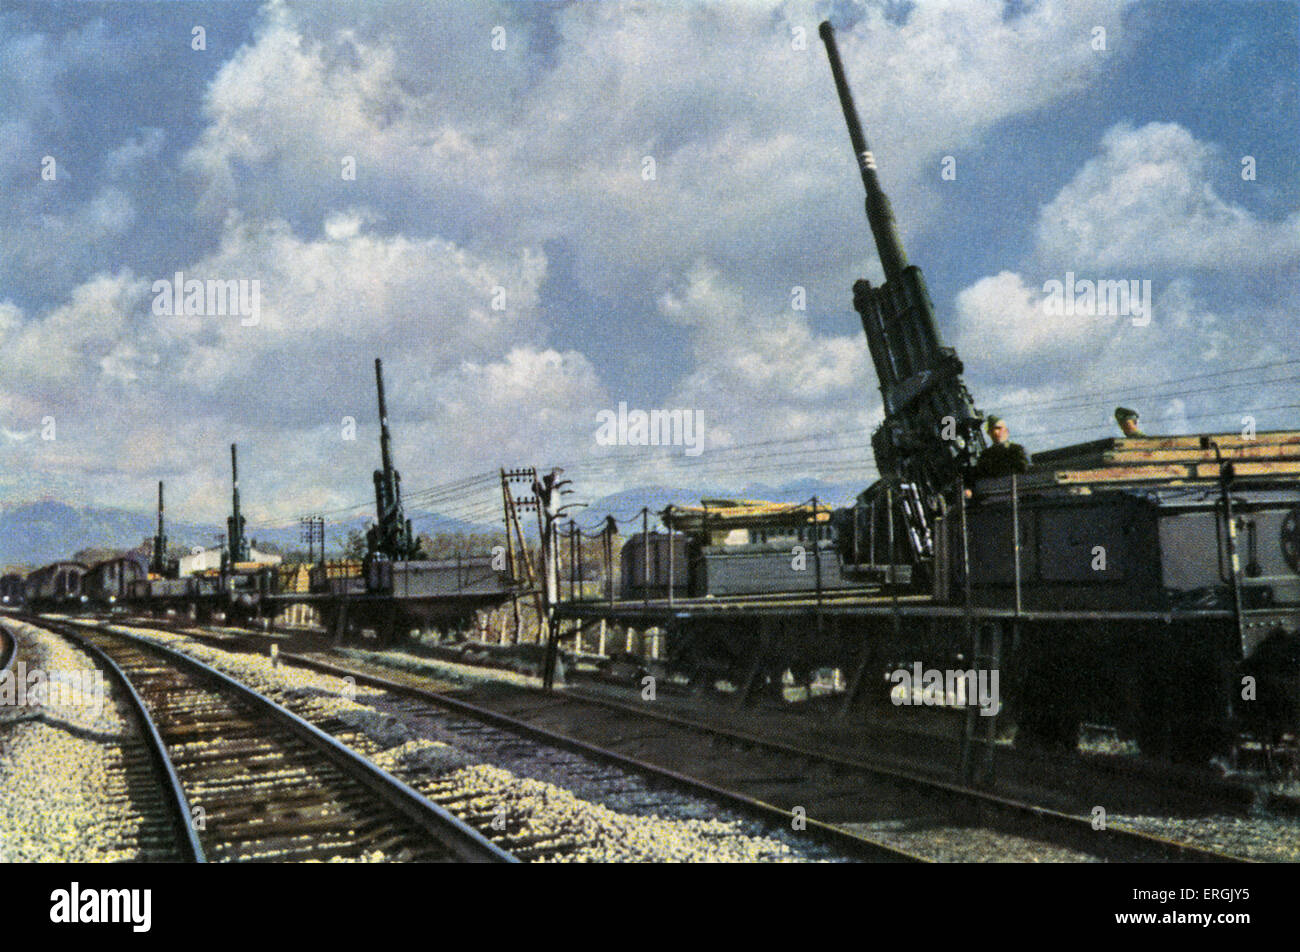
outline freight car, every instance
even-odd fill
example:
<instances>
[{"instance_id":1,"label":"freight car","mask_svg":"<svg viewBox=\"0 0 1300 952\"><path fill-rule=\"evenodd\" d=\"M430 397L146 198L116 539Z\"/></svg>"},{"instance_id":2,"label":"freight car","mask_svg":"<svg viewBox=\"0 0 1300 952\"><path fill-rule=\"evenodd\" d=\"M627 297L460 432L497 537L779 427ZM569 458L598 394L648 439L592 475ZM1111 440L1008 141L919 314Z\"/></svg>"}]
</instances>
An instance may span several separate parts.
<instances>
[{"instance_id":1,"label":"freight car","mask_svg":"<svg viewBox=\"0 0 1300 952\"><path fill-rule=\"evenodd\" d=\"M386 643L413 629L433 627L462 628L469 624L478 610L491 607L510 597L514 591L504 571L495 567L493 556L466 556L439 560L391 560L375 557L366 558L360 578L328 577L319 572L313 573L313 588L319 582L326 586L319 594L331 596L318 604L324 626L342 640L350 630L372 629L379 640Z\"/></svg>"},{"instance_id":2,"label":"freight car","mask_svg":"<svg viewBox=\"0 0 1300 952\"><path fill-rule=\"evenodd\" d=\"M24 592L23 575L11 573L0 577L0 604L11 609L22 605L24 601Z\"/></svg>"},{"instance_id":3,"label":"freight car","mask_svg":"<svg viewBox=\"0 0 1300 952\"><path fill-rule=\"evenodd\" d=\"M136 582L147 579L145 567L138 559L128 556L101 561L90 568L83 579L83 591L91 605L101 608L115 608L131 600Z\"/></svg>"},{"instance_id":4,"label":"freight car","mask_svg":"<svg viewBox=\"0 0 1300 952\"><path fill-rule=\"evenodd\" d=\"M645 534L639 532L628 539L621 551L621 593L625 599L666 597L671 583L674 597L738 597L784 592L834 592L856 584L845 572L830 508L818 506L714 499L704 501L701 507L670 507L661 517L673 532Z\"/></svg>"},{"instance_id":5,"label":"freight car","mask_svg":"<svg viewBox=\"0 0 1300 952\"><path fill-rule=\"evenodd\" d=\"M35 570L26 577L24 584L24 598L27 605L32 611L59 611L82 606L87 600L83 590L82 581L89 568L82 563L69 561L59 561Z\"/></svg>"}]
</instances>

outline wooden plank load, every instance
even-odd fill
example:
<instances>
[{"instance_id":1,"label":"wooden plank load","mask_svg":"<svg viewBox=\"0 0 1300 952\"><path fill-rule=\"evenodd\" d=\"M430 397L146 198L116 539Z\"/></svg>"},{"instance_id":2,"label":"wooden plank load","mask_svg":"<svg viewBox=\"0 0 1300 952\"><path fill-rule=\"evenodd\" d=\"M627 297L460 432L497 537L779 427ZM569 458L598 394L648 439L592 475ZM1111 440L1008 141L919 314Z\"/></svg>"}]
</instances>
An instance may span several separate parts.
<instances>
[{"instance_id":1,"label":"wooden plank load","mask_svg":"<svg viewBox=\"0 0 1300 952\"><path fill-rule=\"evenodd\" d=\"M1218 479L1219 467L1214 448L1203 444L1201 435L1185 436L1117 438L1104 439L1033 454L1031 470L1019 479L1020 488L1029 489L1094 483L1169 482ZM1206 435L1216 444L1223 460L1232 460L1237 477L1300 476L1300 431L1260 432L1250 439L1237 433ZM980 481L981 489L995 492L1009 487L1009 477Z\"/></svg>"}]
</instances>

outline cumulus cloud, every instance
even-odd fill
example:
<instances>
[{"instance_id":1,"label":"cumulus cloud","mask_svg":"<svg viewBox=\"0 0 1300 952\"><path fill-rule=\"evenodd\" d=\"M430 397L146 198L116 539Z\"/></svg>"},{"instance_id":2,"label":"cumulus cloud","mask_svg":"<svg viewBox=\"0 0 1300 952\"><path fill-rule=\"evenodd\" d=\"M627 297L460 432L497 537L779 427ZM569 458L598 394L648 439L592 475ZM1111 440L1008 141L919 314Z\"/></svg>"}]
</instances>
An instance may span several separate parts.
<instances>
[{"instance_id":1,"label":"cumulus cloud","mask_svg":"<svg viewBox=\"0 0 1300 952\"><path fill-rule=\"evenodd\" d=\"M268 3L242 46L213 61L185 128L157 119L113 131L52 198L24 179L0 227L0 286L0 340L11 358L0 394L0 423L23 433L54 407L62 434L57 445L25 443L17 466L101 499L144 494L159 467L176 477L178 503L212 518L224 507L225 444L239 439L258 478L247 504L281 514L357 501L374 461L373 357L384 357L401 465L408 485L431 484L498 465L593 453L594 411L649 394L705 412L712 446L813 430L869 428L880 412L874 374L861 332L829 333L827 312L790 310L789 288L842 289L844 304L867 245L858 183L816 28L822 5L450 4L391 2L355 8ZM958 345L998 393L1049 394L1056 381L1025 387L1030 370L1063 380L1138 357L1213 366L1228 346L1227 327L1237 318L1172 273L1159 280L1156 321L1142 338L1130 324L1055 320L1041 310L1042 271L1079 260L1092 267L1210 260L1206 247L1294 249L1292 223L1270 224L1232 205L1214 185L1215 153L1175 125L1112 128L1099 152L1045 208L1036 235L1042 258L977 282L958 297ZM1102 0L1007 5L993 0L938 0L905 8L884 4L853 8L840 29L841 49L906 240L944 211L935 169L941 155L982 145L992 129L1087 91L1128 53L1099 55L1089 45L1097 26L1126 51L1124 5ZM117 41L89 26L67 39L15 38L0 57L0 132L0 175L30 175L28 152L68 126L69 89L26 81L7 61L48 65L57 77ZM188 278L259 281L261 314L255 327L222 317L163 317L152 312L152 284L181 270ZM1279 327L1274 310L1260 318L1259 346ZM343 419L358 421L358 440L341 438Z\"/></svg>"},{"instance_id":2,"label":"cumulus cloud","mask_svg":"<svg viewBox=\"0 0 1300 952\"><path fill-rule=\"evenodd\" d=\"M1100 154L1084 163L1073 179L1042 209L1037 228L1037 244L1044 260L1065 265L1126 269L1185 268L1250 272L1300 261L1300 212L1294 212L1279 221L1267 221L1221 196L1226 183L1241 173L1239 161L1175 123L1152 123L1139 127L1121 122L1102 136Z\"/></svg>"},{"instance_id":3,"label":"cumulus cloud","mask_svg":"<svg viewBox=\"0 0 1300 952\"><path fill-rule=\"evenodd\" d=\"M96 468L100 459L134 472L121 447L140 445L140 432L149 432L154 465L183 458L208 471L221 472L224 443L237 439L302 449L306 440L328 439L338 449L337 421L347 415L367 421L373 413L373 358L386 357L392 411L414 425L438 417L440 401L469 408L454 419L465 447L436 461L442 472L471 465L467 450L477 425L486 425L485 409L530 396L554 415L575 398L570 388L592 387L595 374L580 355L548 352L529 362L530 344L545 336L536 312L546 258L528 249L488 259L443 240L377 236L365 228L363 215L342 216L319 241L300 240L282 221L256 226L231 218L219 249L209 257L176 266L187 279L259 281L262 313L256 325L246 327L238 316L156 314L154 281L173 281L175 276L101 275L77 288L68 303L42 315L26 316L13 304L0 311L7 372L3 408L27 426L52 408L67 424L61 445L80 447L62 465ZM537 415L500 413L501 426L522 434L539 422ZM292 480L292 466L274 477L278 483Z\"/></svg>"},{"instance_id":4,"label":"cumulus cloud","mask_svg":"<svg viewBox=\"0 0 1300 952\"><path fill-rule=\"evenodd\" d=\"M1011 362L1020 367L1028 361L1054 362L1064 358L1091 359L1121 318L1115 319L1053 313L1041 288L1027 286L1023 277L1010 271L1002 271L997 275L981 279L957 294L958 350L968 361L991 364Z\"/></svg>"},{"instance_id":5,"label":"cumulus cloud","mask_svg":"<svg viewBox=\"0 0 1300 952\"><path fill-rule=\"evenodd\" d=\"M659 306L666 315L693 328L693 369L680 380L673 393L674 405L702 410L710 421L711 446L743 442L753 434L794 434L865 425L869 409L879 405L865 343L859 335L843 336L816 334L803 311L775 312L749 301L714 270L698 262L682 288L664 295Z\"/></svg>"},{"instance_id":6,"label":"cumulus cloud","mask_svg":"<svg viewBox=\"0 0 1300 952\"><path fill-rule=\"evenodd\" d=\"M579 259L574 277L593 292L616 296L637 285L661 291L703 255L746 283L764 282L776 267L821 268L828 253L841 271L853 265L860 246L842 241L845 224L858 226L856 187L838 108L817 37L815 5L791 3L769 8L741 5L695 7L576 4L548 11L550 38L507 6L446 15L437 7L379 6L362 23L323 8L302 14L275 7L253 44L239 51L215 77L205 107L209 125L185 159L205 187L204 207L217 216L231 205L276 207L284 214L329 202L345 193L416 229L473 227L493 236L507 228L532 243L564 237ZM996 2L920 4L901 20L873 7L840 35L844 55L890 178L909 208L933 209L937 199L920 180L938 154L975 142L993 123L1081 89L1103 65L1087 44L1095 24L1120 33L1119 12L1112 3L1038 4L1011 18ZM341 157L356 157L356 182L340 182ZM492 24L506 24L506 50L491 49Z\"/></svg>"}]
</instances>

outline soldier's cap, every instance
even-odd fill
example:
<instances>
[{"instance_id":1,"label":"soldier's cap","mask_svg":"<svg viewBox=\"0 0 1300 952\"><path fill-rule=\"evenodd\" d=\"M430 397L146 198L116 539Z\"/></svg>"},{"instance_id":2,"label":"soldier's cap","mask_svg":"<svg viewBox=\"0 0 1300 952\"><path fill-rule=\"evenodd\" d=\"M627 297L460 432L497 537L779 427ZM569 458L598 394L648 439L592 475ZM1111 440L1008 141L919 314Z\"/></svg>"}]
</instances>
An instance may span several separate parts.
<instances>
[{"instance_id":1,"label":"soldier's cap","mask_svg":"<svg viewBox=\"0 0 1300 952\"><path fill-rule=\"evenodd\" d=\"M1139 414L1135 411L1131 409L1123 407L1118 407L1114 413L1115 418L1117 422L1122 422L1130 419L1135 420L1139 419Z\"/></svg>"},{"instance_id":2,"label":"soldier's cap","mask_svg":"<svg viewBox=\"0 0 1300 952\"><path fill-rule=\"evenodd\" d=\"M1003 418L992 414L989 414L986 420L986 429L990 434L992 431L998 424L1003 422Z\"/></svg>"}]
</instances>

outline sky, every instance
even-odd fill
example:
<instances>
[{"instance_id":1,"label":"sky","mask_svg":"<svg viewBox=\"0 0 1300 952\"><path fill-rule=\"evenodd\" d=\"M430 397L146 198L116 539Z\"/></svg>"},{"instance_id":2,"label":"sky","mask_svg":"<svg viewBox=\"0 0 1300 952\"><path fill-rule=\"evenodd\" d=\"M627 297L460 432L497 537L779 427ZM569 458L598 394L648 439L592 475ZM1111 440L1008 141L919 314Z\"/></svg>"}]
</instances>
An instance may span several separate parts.
<instances>
[{"instance_id":1,"label":"sky","mask_svg":"<svg viewBox=\"0 0 1300 952\"><path fill-rule=\"evenodd\" d=\"M397 465L412 500L459 516L491 518L496 467L563 465L585 498L651 482L735 492L756 483L872 481L869 435L882 417L878 386L850 292L855 278L883 279L862 208L862 189L816 24L829 17L909 259L924 270L945 342L957 348L978 407L1002 415L1029 452L1117 434L1111 414L1119 402L1139 410L1148 433L1300 429L1300 153L1298 14L1296 3L931 0L913 3L380 3L29 3L0 6L0 505L49 497L74 504L148 509L160 478L177 519L221 521L229 503L229 443L240 444L241 491L251 530L314 512L363 512L378 458L373 359L383 358ZM620 406L688 411L703 429L702 449L601 445L597 415ZM1150 320L1115 313L1052 313L1049 282L1088 279L1150 282ZM255 313L169 313L175 273L204 282L257 282Z\"/></svg>"}]
</instances>

